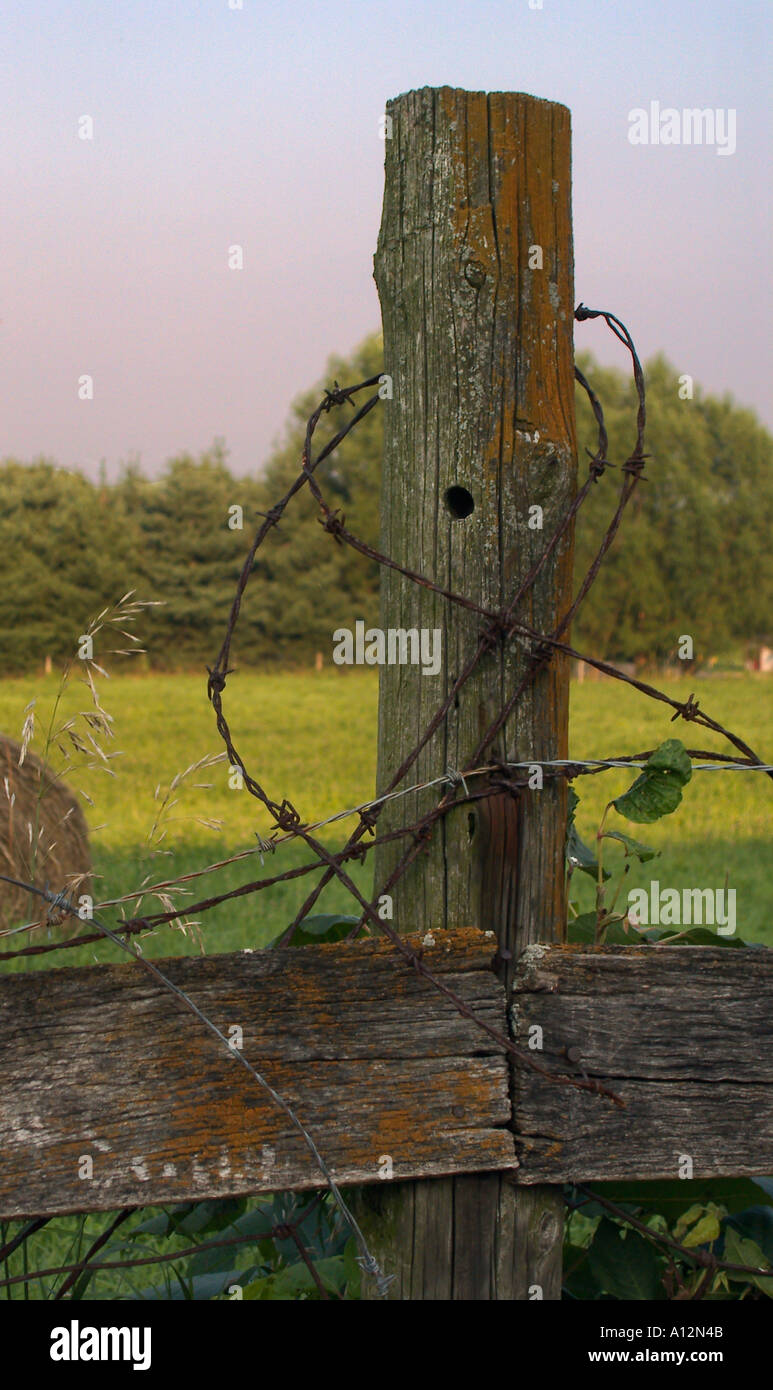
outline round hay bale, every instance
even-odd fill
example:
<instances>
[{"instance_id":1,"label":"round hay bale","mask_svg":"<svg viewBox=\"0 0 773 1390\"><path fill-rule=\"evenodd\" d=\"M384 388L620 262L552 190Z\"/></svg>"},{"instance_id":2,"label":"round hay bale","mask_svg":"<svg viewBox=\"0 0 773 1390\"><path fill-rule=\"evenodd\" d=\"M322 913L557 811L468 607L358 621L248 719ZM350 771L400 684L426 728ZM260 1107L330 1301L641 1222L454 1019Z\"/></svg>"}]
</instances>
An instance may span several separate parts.
<instances>
[{"instance_id":1,"label":"round hay bale","mask_svg":"<svg viewBox=\"0 0 773 1390\"><path fill-rule=\"evenodd\" d=\"M90 892L92 866L86 821L76 796L37 755L28 749L20 767L21 744L0 734L0 872L54 893L64 892L76 904L80 895ZM0 880L0 928L16 927L28 922L47 923L59 937L72 937L86 924L78 918L68 915L62 919L58 909L51 909L38 896Z\"/></svg>"}]
</instances>

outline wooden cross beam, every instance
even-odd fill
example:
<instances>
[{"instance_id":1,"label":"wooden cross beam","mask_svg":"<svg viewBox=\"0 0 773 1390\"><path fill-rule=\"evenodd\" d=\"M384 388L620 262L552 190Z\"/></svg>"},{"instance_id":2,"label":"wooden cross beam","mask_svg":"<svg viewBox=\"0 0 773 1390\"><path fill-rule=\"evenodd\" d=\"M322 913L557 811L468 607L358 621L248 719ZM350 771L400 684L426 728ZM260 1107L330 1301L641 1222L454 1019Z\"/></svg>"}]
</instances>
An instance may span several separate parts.
<instances>
[{"instance_id":1,"label":"wooden cross beam","mask_svg":"<svg viewBox=\"0 0 773 1390\"><path fill-rule=\"evenodd\" d=\"M0 1104L0 1217L104 1209L324 1186L324 1178L291 1120L215 1037L137 964L16 974L0 981L0 1053L4 1060ZM383 939L353 943L170 960L157 963L225 1034L242 1042L244 1056L296 1110L340 1184L369 1184L383 1173L402 1178L515 1167L508 1071L504 1050L421 976ZM496 943L491 935L465 930L441 935L423 949L430 967L492 1027L506 1034L505 993L491 969Z\"/></svg>"},{"instance_id":2,"label":"wooden cross beam","mask_svg":"<svg viewBox=\"0 0 773 1390\"><path fill-rule=\"evenodd\" d=\"M380 938L360 942L163 961L163 970L225 1033L241 1042L245 1056L296 1110L340 1184L388 1186L389 1181L497 1171L517 1185L677 1176L690 1158L695 1177L770 1174L773 1165L773 950L759 948L531 946L517 964L512 1014L516 1041L555 1072L600 1079L625 1105L548 1080L517 1062L511 1089L507 1052ZM323 1187L324 1179L291 1121L214 1037L139 967L130 964L7 975L0 983L0 1053L4 1060L0 1112L0 1219ZM495 937L462 928L409 939L432 969L487 1025L507 1033L505 992L494 971Z\"/></svg>"},{"instance_id":3,"label":"wooden cross beam","mask_svg":"<svg viewBox=\"0 0 773 1390\"><path fill-rule=\"evenodd\" d=\"M597 1078L626 1103L623 1109L580 1090L544 1085L534 1072L518 1066L516 1128L520 1161L519 1184L585 1180L736 1176L763 1176L773 1172L773 950L764 947L618 946L595 948L565 946L528 947L519 961L512 1014L515 1038L527 1047L541 1029L542 1060L575 1074Z\"/></svg>"}]
</instances>

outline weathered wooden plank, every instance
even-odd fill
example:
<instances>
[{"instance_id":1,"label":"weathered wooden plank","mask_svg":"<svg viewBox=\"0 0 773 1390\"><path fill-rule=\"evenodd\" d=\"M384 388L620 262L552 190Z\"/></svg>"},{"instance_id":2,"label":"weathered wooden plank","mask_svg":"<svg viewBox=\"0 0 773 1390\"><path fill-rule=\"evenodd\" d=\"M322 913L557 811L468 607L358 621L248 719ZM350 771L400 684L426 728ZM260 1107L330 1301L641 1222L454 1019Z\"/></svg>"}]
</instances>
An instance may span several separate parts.
<instances>
[{"instance_id":1,"label":"weathered wooden plank","mask_svg":"<svg viewBox=\"0 0 773 1390\"><path fill-rule=\"evenodd\" d=\"M547 1085L534 1073L516 1064L516 1138L521 1163L517 1183L696 1176L761 1175L773 1173L773 950L651 946L586 948L533 946L519 960L511 1015L515 1037L526 1047L535 1027L542 1030L540 1059L558 1069L598 1079L625 1102L625 1108L567 1086Z\"/></svg>"},{"instance_id":2,"label":"weathered wooden plank","mask_svg":"<svg viewBox=\"0 0 773 1390\"><path fill-rule=\"evenodd\" d=\"M4 1061L0 1105L0 1217L113 1208L289 1188L306 1189L325 1183L301 1137L281 1110L201 1023L139 967L130 964L13 975L0 981L0 1050ZM371 941L159 962L165 972L229 1037L234 1026L243 1030L243 1054L294 1107L340 1183L372 1183L388 1154L396 1178L515 1167L507 1061L495 1042L410 967L387 941ZM505 995L491 968L496 939L472 928L438 935L422 948L431 967L491 1026L506 1032Z\"/></svg>"},{"instance_id":3,"label":"weathered wooden plank","mask_svg":"<svg viewBox=\"0 0 773 1390\"><path fill-rule=\"evenodd\" d=\"M385 402L381 549L387 554L492 611L508 606L574 499L576 472L573 359L573 284L569 111L523 93L468 92L445 87L406 93L387 105L394 130L387 141L384 204L375 268L384 325L385 370L393 379L393 399ZM559 938L566 916L563 862L567 787L556 780L519 801L496 794L453 810L392 892L396 930L474 922L497 931L507 980L513 959L529 940ZM527 1267L532 1244L521 1245L516 1197L492 1176L379 1195L379 1221L360 1213L372 1246L396 1277L388 1295L395 1299L508 1299L525 1297L534 1282L552 1297L560 1286L562 1194L544 1193L544 1230L554 1233L551 1278L543 1252L537 1279ZM477 754L480 741L530 668L527 644L511 641L487 651L407 775L404 785L429 782L447 769L510 760L566 757L569 680L566 662L556 660L538 674L492 742ZM378 791L384 790L478 649L483 619L388 569L381 571L381 626L441 631L442 661L434 675L412 666L386 665L380 672ZM540 630L552 631L571 600L573 534L570 526L518 611ZM436 787L394 800L383 811L380 830L411 824L437 802L440 792ZM384 885L406 847L401 838L375 851L375 885ZM528 525L533 507L542 508L542 530ZM531 1230L536 1198L522 1199Z\"/></svg>"}]
</instances>

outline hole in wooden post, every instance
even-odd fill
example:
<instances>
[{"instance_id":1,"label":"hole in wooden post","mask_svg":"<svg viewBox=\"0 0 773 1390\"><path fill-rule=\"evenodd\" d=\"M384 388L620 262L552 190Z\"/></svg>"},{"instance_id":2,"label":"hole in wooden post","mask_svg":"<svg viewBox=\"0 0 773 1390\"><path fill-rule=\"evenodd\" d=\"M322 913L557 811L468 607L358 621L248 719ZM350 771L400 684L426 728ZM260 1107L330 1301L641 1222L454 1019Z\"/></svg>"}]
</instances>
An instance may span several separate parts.
<instances>
[{"instance_id":1,"label":"hole in wooden post","mask_svg":"<svg viewBox=\"0 0 773 1390\"><path fill-rule=\"evenodd\" d=\"M474 836L476 827L475 822L475 814L471 811L468 815L468 833L469 841L471 842Z\"/></svg>"},{"instance_id":2,"label":"hole in wooden post","mask_svg":"<svg viewBox=\"0 0 773 1390\"><path fill-rule=\"evenodd\" d=\"M471 494L463 487L454 484L445 491L445 501L447 509L454 519L464 519L472 514L475 504Z\"/></svg>"}]
</instances>

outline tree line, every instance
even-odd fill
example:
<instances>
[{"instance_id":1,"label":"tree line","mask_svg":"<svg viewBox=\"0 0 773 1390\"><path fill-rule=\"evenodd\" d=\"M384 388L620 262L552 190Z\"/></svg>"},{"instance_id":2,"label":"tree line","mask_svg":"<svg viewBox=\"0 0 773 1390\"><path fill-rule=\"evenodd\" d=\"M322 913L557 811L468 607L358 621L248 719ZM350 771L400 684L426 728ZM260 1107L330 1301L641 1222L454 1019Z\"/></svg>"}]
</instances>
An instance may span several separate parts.
<instances>
[{"instance_id":1,"label":"tree line","mask_svg":"<svg viewBox=\"0 0 773 1390\"><path fill-rule=\"evenodd\" d=\"M0 646L5 672L30 671L71 656L89 620L128 590L158 603L142 624L147 663L158 669L211 665L222 640L237 578L260 518L286 491L299 469L306 419L321 398L324 384L356 382L383 371L382 340L373 334L349 358L331 358L325 379L295 400L283 439L257 477L233 477L221 441L196 458L184 453L171 460L160 478L149 480L136 465L125 467L115 481L93 481L44 459L26 463L7 458L0 466ZM573 644L600 658L659 661L675 657L680 636L691 634L698 659L771 638L773 562L769 541L773 519L773 439L750 410L695 389L693 399L681 399L678 374L661 355L646 365L648 418L646 478L633 498L615 542L572 630ZM318 651L330 663L333 632L359 619L378 624L378 566L337 543L317 524L318 507L304 488L262 546L244 599L233 653L239 664L310 663ZM319 467L326 495L358 535L377 547L383 403ZM630 378L584 354L577 361L603 401L613 463L624 463L633 443L636 400ZM575 574L584 575L615 507L619 470L595 485L577 520ZM585 477L586 449L595 450L595 425L584 393L577 394L580 477ZM342 405L323 416L314 439L317 450L332 437L352 410Z\"/></svg>"}]
</instances>

